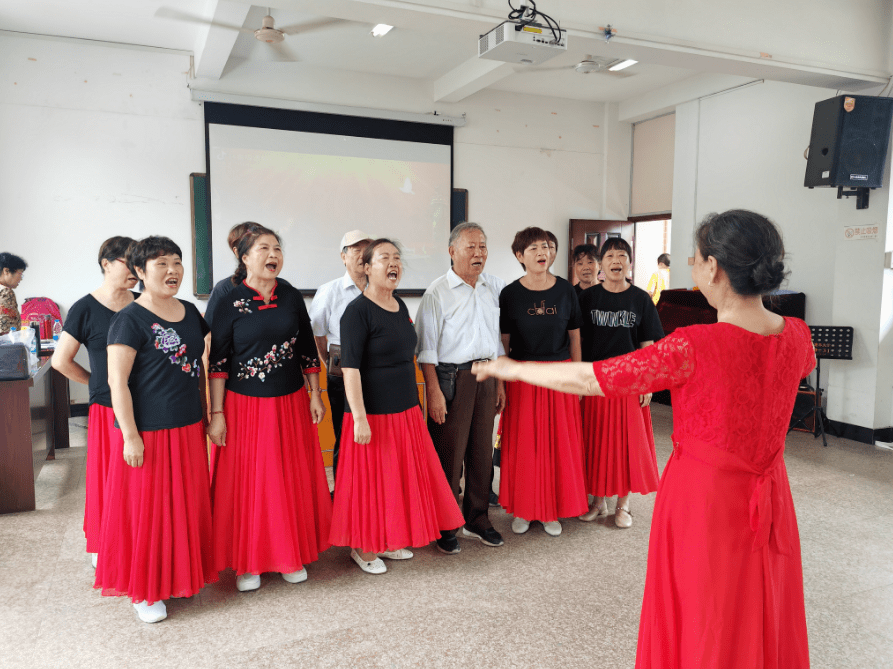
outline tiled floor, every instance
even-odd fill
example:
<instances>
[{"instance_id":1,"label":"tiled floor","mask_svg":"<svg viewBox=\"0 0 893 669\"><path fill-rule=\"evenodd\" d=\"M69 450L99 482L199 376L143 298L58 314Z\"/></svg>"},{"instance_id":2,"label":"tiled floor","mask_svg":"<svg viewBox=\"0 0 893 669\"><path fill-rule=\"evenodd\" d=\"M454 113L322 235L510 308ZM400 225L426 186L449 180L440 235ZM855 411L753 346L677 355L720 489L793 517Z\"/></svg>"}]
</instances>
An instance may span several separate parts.
<instances>
[{"instance_id":1,"label":"tiled floor","mask_svg":"<svg viewBox=\"0 0 893 669\"><path fill-rule=\"evenodd\" d=\"M45 465L37 481L38 511L0 517L0 667L137 667L148 669L167 667L581 667L614 669L633 666L653 496L633 498L634 527L620 531L610 522L566 521L561 538L549 538L537 523L521 538L510 533L510 518L499 509L491 511L495 526L507 539L503 548L487 548L476 541L463 541L460 555L445 557L430 547L417 550L414 560L390 564L384 576L366 576L350 561L347 549L333 548L308 569L309 581L291 586L272 573L264 576L260 591L237 593L232 573L191 599L168 602L169 619L158 625L140 624L126 599L104 598L92 589L92 574L81 529L84 494L85 429L77 418L72 426L73 448ZM793 433L788 440L787 463L801 530L812 666L833 669L893 668L893 452L831 437L827 450L809 435ZM654 407L658 456L662 466L670 452L671 411L667 406Z\"/></svg>"}]
</instances>

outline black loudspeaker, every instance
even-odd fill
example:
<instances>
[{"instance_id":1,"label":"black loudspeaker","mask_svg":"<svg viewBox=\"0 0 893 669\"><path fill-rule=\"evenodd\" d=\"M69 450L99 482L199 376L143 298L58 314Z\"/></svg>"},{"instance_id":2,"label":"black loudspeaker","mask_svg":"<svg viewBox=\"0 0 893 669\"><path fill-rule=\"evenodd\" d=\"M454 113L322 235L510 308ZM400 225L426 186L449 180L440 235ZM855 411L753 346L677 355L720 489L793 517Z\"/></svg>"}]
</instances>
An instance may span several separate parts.
<instances>
[{"instance_id":1,"label":"black loudspeaker","mask_svg":"<svg viewBox=\"0 0 893 669\"><path fill-rule=\"evenodd\" d=\"M836 96L816 103L811 134L804 186L809 187L835 187L880 188L883 184L885 162L893 117L893 98L862 96Z\"/></svg>"},{"instance_id":2,"label":"black loudspeaker","mask_svg":"<svg viewBox=\"0 0 893 669\"><path fill-rule=\"evenodd\" d=\"M817 405L822 406L821 391L818 391L818 401L816 397L816 391L812 389L806 389L800 388L797 394L792 418L790 424L790 429L801 432L807 432L816 435L816 414L813 410Z\"/></svg>"}]
</instances>

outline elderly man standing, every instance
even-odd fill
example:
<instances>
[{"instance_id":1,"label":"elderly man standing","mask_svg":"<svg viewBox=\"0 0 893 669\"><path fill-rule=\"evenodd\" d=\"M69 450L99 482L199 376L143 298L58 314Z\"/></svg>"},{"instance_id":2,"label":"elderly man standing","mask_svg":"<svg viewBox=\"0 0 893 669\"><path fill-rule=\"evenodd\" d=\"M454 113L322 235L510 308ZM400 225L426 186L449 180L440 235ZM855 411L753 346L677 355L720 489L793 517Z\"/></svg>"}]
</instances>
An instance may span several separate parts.
<instances>
[{"instance_id":1,"label":"elderly man standing","mask_svg":"<svg viewBox=\"0 0 893 669\"><path fill-rule=\"evenodd\" d=\"M363 252L372 239L361 230L353 230L343 235L339 249L342 261L347 269L344 276L324 284L318 288L309 310L312 328L320 360L326 360L327 388L335 437L333 452L333 476L337 476L337 467L345 400L344 384L340 364L340 321L347 305L362 293L366 285L366 277L362 260Z\"/></svg>"},{"instance_id":2,"label":"elderly man standing","mask_svg":"<svg viewBox=\"0 0 893 669\"><path fill-rule=\"evenodd\" d=\"M506 285L501 279L483 272L487 258L486 234L477 223L461 223L450 232L449 247L453 268L432 283L423 295L417 316L418 360L425 378L428 410L428 428L448 481L458 502L463 463L465 470L465 485L462 509L465 522L463 536L478 539L488 546L500 546L504 543L500 534L492 527L488 515L492 470L494 416L505 406L504 383L477 383L470 370L474 361L495 358L504 353L501 345L499 325L499 294ZM437 542L438 549L449 555L460 551L455 531L447 531Z\"/></svg>"}]
</instances>

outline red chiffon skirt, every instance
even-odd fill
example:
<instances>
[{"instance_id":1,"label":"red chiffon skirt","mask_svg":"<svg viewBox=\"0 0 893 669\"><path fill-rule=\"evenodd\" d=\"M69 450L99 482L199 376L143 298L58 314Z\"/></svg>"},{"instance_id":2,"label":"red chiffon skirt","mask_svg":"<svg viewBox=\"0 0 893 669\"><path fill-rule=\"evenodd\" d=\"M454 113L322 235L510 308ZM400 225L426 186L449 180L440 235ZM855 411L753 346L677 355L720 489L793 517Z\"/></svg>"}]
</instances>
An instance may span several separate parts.
<instances>
[{"instance_id":1,"label":"red chiffon skirt","mask_svg":"<svg viewBox=\"0 0 893 669\"><path fill-rule=\"evenodd\" d=\"M371 431L371 443L363 445L354 443L354 421L351 413L344 413L335 499L330 540L333 545L347 546L378 553L413 546L423 546L439 538L442 530L451 530L462 526L464 519L447 482L420 409L417 405L403 413L367 415Z\"/></svg>"},{"instance_id":2,"label":"red chiffon skirt","mask_svg":"<svg viewBox=\"0 0 893 669\"><path fill-rule=\"evenodd\" d=\"M588 509L588 500L584 483L580 404L577 396L551 390L517 381L506 383L506 405L502 420L501 470L499 500L507 512L529 521L549 522L586 513Z\"/></svg>"},{"instance_id":3,"label":"red chiffon skirt","mask_svg":"<svg viewBox=\"0 0 893 669\"><path fill-rule=\"evenodd\" d=\"M127 466L122 457L123 441L119 435L109 466L97 567L94 586L106 596L129 596L133 602L147 601L151 603L173 597L191 597L207 583L218 580L217 573L211 569L211 520L206 442L202 422L184 427L141 433L145 449L143 465L138 468Z\"/></svg>"},{"instance_id":4,"label":"red chiffon skirt","mask_svg":"<svg viewBox=\"0 0 893 669\"><path fill-rule=\"evenodd\" d=\"M104 491L112 450L116 443L119 449L122 445L120 432L114 425L114 414L111 408L94 403L89 406L88 421L86 475L86 496L83 528L86 539L86 550L90 553L97 553L99 546L102 514L104 505Z\"/></svg>"},{"instance_id":5,"label":"red chiffon skirt","mask_svg":"<svg viewBox=\"0 0 893 669\"><path fill-rule=\"evenodd\" d=\"M232 567L239 574L272 572L287 573L298 571L305 565L318 559L320 553L328 548L332 508L327 479L315 425L311 421L309 400L305 389L280 397L258 398L227 391L225 407L227 430L226 447L212 446L213 563L215 572Z\"/></svg>"},{"instance_id":6,"label":"red chiffon skirt","mask_svg":"<svg viewBox=\"0 0 893 669\"><path fill-rule=\"evenodd\" d=\"M650 534L646 578L637 648L636 669L727 669L731 668L808 669L809 657L799 533L786 467L779 452L774 465L762 472L735 455L699 441L681 439L664 469L656 499Z\"/></svg>"},{"instance_id":7,"label":"red chiffon skirt","mask_svg":"<svg viewBox=\"0 0 893 669\"><path fill-rule=\"evenodd\" d=\"M585 464L585 478L587 493L597 496L625 496L631 492L646 494L657 490L659 478L653 436L650 408L640 406L638 396L627 396L609 399L604 397L586 396L583 400L583 437Z\"/></svg>"}]
</instances>

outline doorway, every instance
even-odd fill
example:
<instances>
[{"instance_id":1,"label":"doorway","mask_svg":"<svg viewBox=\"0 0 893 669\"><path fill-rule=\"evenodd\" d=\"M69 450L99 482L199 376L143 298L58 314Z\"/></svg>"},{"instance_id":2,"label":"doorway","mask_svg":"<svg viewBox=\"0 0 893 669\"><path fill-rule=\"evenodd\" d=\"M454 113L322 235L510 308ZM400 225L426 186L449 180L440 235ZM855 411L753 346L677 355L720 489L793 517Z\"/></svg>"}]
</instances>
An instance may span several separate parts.
<instances>
[{"instance_id":1,"label":"doorway","mask_svg":"<svg viewBox=\"0 0 893 669\"><path fill-rule=\"evenodd\" d=\"M672 215L668 213L654 216L642 217L630 217L635 225L636 248L634 248L635 260L633 267L633 284L646 291L650 279L658 271L657 258L662 254L669 254L672 224ZM668 277L666 277L666 287L669 287Z\"/></svg>"}]
</instances>

